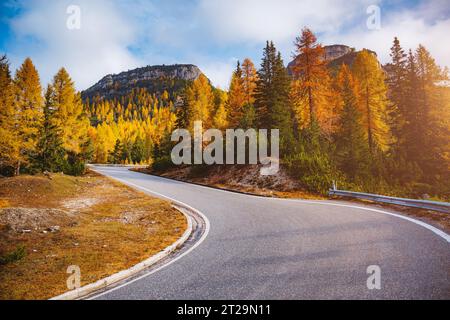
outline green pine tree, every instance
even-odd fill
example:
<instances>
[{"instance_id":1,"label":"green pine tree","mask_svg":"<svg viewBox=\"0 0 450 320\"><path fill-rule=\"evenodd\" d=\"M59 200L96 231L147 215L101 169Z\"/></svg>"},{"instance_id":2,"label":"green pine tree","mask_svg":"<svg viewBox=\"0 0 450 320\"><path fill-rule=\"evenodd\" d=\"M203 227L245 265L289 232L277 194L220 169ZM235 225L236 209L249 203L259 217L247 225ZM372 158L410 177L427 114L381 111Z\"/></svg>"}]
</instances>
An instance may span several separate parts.
<instances>
[{"instance_id":1,"label":"green pine tree","mask_svg":"<svg viewBox=\"0 0 450 320\"><path fill-rule=\"evenodd\" d=\"M266 41L266 46L263 51L263 56L260 69L258 71L258 78L257 85L255 91L255 108L257 116L257 125L261 128L268 128L270 124L270 116L271 102L273 90L273 73L276 62L277 55L275 46L274 46L273 42Z\"/></svg>"},{"instance_id":2,"label":"green pine tree","mask_svg":"<svg viewBox=\"0 0 450 320\"><path fill-rule=\"evenodd\" d=\"M116 164L120 164L121 162L122 145L120 140L118 139L117 139L113 150L109 153L109 163Z\"/></svg>"},{"instance_id":3,"label":"green pine tree","mask_svg":"<svg viewBox=\"0 0 450 320\"><path fill-rule=\"evenodd\" d=\"M258 116L258 124L260 128L275 129L280 129L280 144L282 156L287 156L294 141L293 128L293 120L292 122L293 112L289 97L290 85L290 79L280 54L276 49L273 42L267 42L264 52L260 70L258 72L259 77L255 92L255 109Z\"/></svg>"},{"instance_id":4,"label":"green pine tree","mask_svg":"<svg viewBox=\"0 0 450 320\"><path fill-rule=\"evenodd\" d=\"M245 104L243 108L243 115L239 125L240 128L246 129L250 128L254 128L256 124L256 115L255 108L253 104Z\"/></svg>"},{"instance_id":5,"label":"green pine tree","mask_svg":"<svg viewBox=\"0 0 450 320\"><path fill-rule=\"evenodd\" d=\"M358 106L357 85L352 75L346 66L343 65L340 72L340 89L343 105L342 113L340 117L339 129L336 135L336 156L339 169L345 173L350 180L354 182L358 178L362 178L367 175L368 163L368 155L369 151L366 140L364 128L362 125L362 116Z\"/></svg>"},{"instance_id":6,"label":"green pine tree","mask_svg":"<svg viewBox=\"0 0 450 320\"><path fill-rule=\"evenodd\" d=\"M448 109L448 98L443 93L444 89L436 84L442 80L447 80L448 76L445 71L440 68L425 47L420 46L416 51L414 59L415 63L415 76L410 69L410 78L412 86L411 90L415 91L416 100L411 102L411 122L408 129L412 132L409 134L411 147L408 157L414 159L425 174L424 178L427 183L434 184L438 181L448 185L448 178L450 178L448 167L448 160L445 156L449 154L449 147L448 138L450 134L448 122L448 118L444 116Z\"/></svg>"},{"instance_id":7,"label":"green pine tree","mask_svg":"<svg viewBox=\"0 0 450 320\"><path fill-rule=\"evenodd\" d=\"M63 166L65 154L65 151L63 147L63 142L61 137L62 133L60 128L55 123L53 118L55 110L54 108L55 102L55 96L53 88L50 84L47 88L45 95L44 118L39 133L39 138L34 159L35 164L34 167L41 171L57 172L63 170Z\"/></svg>"},{"instance_id":8,"label":"green pine tree","mask_svg":"<svg viewBox=\"0 0 450 320\"><path fill-rule=\"evenodd\" d=\"M144 142L140 137L137 137L132 147L131 152L131 161L132 159L133 163L138 164L142 161L144 160L145 151L145 147Z\"/></svg>"},{"instance_id":9,"label":"green pine tree","mask_svg":"<svg viewBox=\"0 0 450 320\"><path fill-rule=\"evenodd\" d=\"M389 98L390 102L388 106L388 109L390 117L390 125L394 139L393 142L395 143L393 152L396 153L396 157L403 156L404 150L402 148L405 142L402 130L405 124L405 112L407 111L406 98L407 56L401 46L397 37L395 37L393 45L391 49L391 54L392 61L389 65L390 71L388 74L387 82L389 86Z\"/></svg>"},{"instance_id":10,"label":"green pine tree","mask_svg":"<svg viewBox=\"0 0 450 320\"><path fill-rule=\"evenodd\" d=\"M13 105L14 96L13 95L13 85L9 67L9 63L7 58L5 55L0 58L0 142L1 140L0 149L0 173L4 175L12 175L20 158L19 151L20 149L19 140L16 133L16 114Z\"/></svg>"},{"instance_id":11,"label":"green pine tree","mask_svg":"<svg viewBox=\"0 0 450 320\"><path fill-rule=\"evenodd\" d=\"M64 148L75 153L80 153L82 144L86 142L87 129L89 125L89 122L84 112L80 94L76 92L74 83L65 69L62 67L54 77L52 84L55 96L54 110L54 120L62 132L62 137Z\"/></svg>"},{"instance_id":12,"label":"green pine tree","mask_svg":"<svg viewBox=\"0 0 450 320\"><path fill-rule=\"evenodd\" d=\"M290 99L289 100L290 80L287 70L284 66L280 53L278 52L274 65L273 76L273 91L271 95L269 113L270 111L270 127L273 129L280 129L280 149L282 157L286 157L292 150L292 146L294 142L293 125L293 111Z\"/></svg>"},{"instance_id":13,"label":"green pine tree","mask_svg":"<svg viewBox=\"0 0 450 320\"><path fill-rule=\"evenodd\" d=\"M42 91L38 72L35 67L30 58L27 58L16 72L14 80L14 96L15 118L15 133L19 142L19 153L16 165L16 175L20 174L21 168L27 166L35 153L38 138L39 130L43 116L43 102Z\"/></svg>"}]
</instances>

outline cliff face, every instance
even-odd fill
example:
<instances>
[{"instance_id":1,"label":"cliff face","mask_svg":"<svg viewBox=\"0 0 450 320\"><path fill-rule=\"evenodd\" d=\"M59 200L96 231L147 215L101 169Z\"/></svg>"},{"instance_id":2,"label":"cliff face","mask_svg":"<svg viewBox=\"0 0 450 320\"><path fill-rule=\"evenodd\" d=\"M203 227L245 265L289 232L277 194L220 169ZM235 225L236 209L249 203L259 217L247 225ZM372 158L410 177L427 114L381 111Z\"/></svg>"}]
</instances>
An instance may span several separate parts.
<instances>
[{"instance_id":1,"label":"cliff face","mask_svg":"<svg viewBox=\"0 0 450 320\"><path fill-rule=\"evenodd\" d=\"M325 57L324 57L326 61L331 61L339 58L354 51L355 50L345 45L329 45L331 46L326 46L324 47L325 51Z\"/></svg>"},{"instance_id":2,"label":"cliff face","mask_svg":"<svg viewBox=\"0 0 450 320\"><path fill-rule=\"evenodd\" d=\"M166 90L172 93L180 90L188 83L198 78L202 72L197 66L188 64L179 64L175 65L167 65L149 66L128 71L113 75L107 75L94 85L81 93L84 99L97 97L101 99L106 99L119 97L128 93L133 89L138 88L145 88L151 93L161 93Z\"/></svg>"},{"instance_id":3,"label":"cliff face","mask_svg":"<svg viewBox=\"0 0 450 320\"><path fill-rule=\"evenodd\" d=\"M328 67L331 69L335 69L339 67L343 64L352 65L355 59L357 54L360 51L355 51L355 49L345 45L334 45L324 46L324 55L323 59L327 62ZM297 57L287 65L288 71L292 76L292 69L296 62L299 57ZM375 52L370 50L368 51L377 56Z\"/></svg>"}]
</instances>

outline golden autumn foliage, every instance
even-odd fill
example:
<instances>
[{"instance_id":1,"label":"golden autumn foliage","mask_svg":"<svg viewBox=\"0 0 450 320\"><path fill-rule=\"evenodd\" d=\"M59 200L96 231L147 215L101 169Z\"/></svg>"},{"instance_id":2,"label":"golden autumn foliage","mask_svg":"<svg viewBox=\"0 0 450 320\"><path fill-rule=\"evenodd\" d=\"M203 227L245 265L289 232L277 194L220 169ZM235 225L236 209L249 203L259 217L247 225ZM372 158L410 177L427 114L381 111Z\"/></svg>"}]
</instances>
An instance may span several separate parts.
<instances>
[{"instance_id":1,"label":"golden autumn foliage","mask_svg":"<svg viewBox=\"0 0 450 320\"><path fill-rule=\"evenodd\" d=\"M36 147L38 136L39 127L41 124L43 113L43 103L42 90L38 73L30 58L27 58L17 71L14 80L14 102L16 125L16 133L19 140L20 149L18 157L17 168L17 173L20 169L21 163L27 163L29 155L34 152Z\"/></svg>"},{"instance_id":2,"label":"golden autumn foliage","mask_svg":"<svg viewBox=\"0 0 450 320\"><path fill-rule=\"evenodd\" d=\"M249 121L243 120L248 118L249 109L252 109L255 102L255 94L257 86L258 76L257 72L253 63L248 57L243 62L242 67L238 61L236 70L233 72L228 93L228 101L227 105L228 121L230 127L236 128L246 124Z\"/></svg>"},{"instance_id":3,"label":"golden autumn foliage","mask_svg":"<svg viewBox=\"0 0 450 320\"><path fill-rule=\"evenodd\" d=\"M241 67L242 73L242 87L244 92L245 100L245 104L250 105L254 104L255 100L255 92L257 85L258 77L257 72L253 63L249 58L245 58L243 62Z\"/></svg>"},{"instance_id":4,"label":"golden autumn foliage","mask_svg":"<svg viewBox=\"0 0 450 320\"><path fill-rule=\"evenodd\" d=\"M388 116L386 111L387 105L387 87L385 81L385 76L380 64L375 56L367 50L362 50L357 56L353 65L353 72L359 84L359 94L363 108L363 122L367 133L369 149L372 153L377 148L383 151L387 150L389 146L391 138L388 125Z\"/></svg>"},{"instance_id":5,"label":"golden autumn foliage","mask_svg":"<svg viewBox=\"0 0 450 320\"><path fill-rule=\"evenodd\" d=\"M296 57L289 71L273 42L267 41L258 71L248 57L233 72L228 92L214 88L203 73L195 80L185 82L179 91L164 86L155 91L145 87L122 88L119 94L105 97L91 96L83 101L65 68L58 71L43 97L38 73L31 60L27 58L12 79L6 57L0 58L0 174L37 171L56 170L72 172L83 167L85 162L104 163L142 163L157 165L161 168L170 167L171 133L176 128L193 129L194 121L203 121L203 128L216 128L223 131L229 128L279 129L281 161L294 178L299 178L302 186L312 191L327 192L332 179L340 179L342 185L368 192L390 192L402 195L410 191L441 195L450 192L448 185L450 162L450 89L440 83L448 78L448 71L440 68L423 45L406 56L397 38L391 50L392 63L382 67L373 51L365 50L352 53L342 66L338 66L325 59L324 49L310 29L305 28L295 42ZM42 159L46 159L46 165L35 165Z\"/></svg>"},{"instance_id":6,"label":"golden autumn foliage","mask_svg":"<svg viewBox=\"0 0 450 320\"><path fill-rule=\"evenodd\" d=\"M71 151L77 153L81 152L80 146L86 137L89 124L88 118L85 113L80 94L76 92L74 84L66 70L63 68L58 71L53 80L51 87L53 91L54 108L53 121L56 126L61 130L63 146L67 151Z\"/></svg>"},{"instance_id":7,"label":"golden autumn foliage","mask_svg":"<svg viewBox=\"0 0 450 320\"><path fill-rule=\"evenodd\" d=\"M238 127L239 123L242 118L244 112L243 108L246 101L246 94L244 90L244 85L242 77L242 71L239 62L238 63L236 70L233 72L230 84L228 96L227 110L228 116L228 122L231 127Z\"/></svg>"},{"instance_id":8,"label":"golden autumn foliage","mask_svg":"<svg viewBox=\"0 0 450 320\"><path fill-rule=\"evenodd\" d=\"M212 113L214 109L214 97L211 85L209 81L205 75L201 74L186 90L186 98L188 118L188 125L189 129L192 129L195 121L202 121L204 127L211 127L212 123Z\"/></svg>"},{"instance_id":9,"label":"golden autumn foliage","mask_svg":"<svg viewBox=\"0 0 450 320\"><path fill-rule=\"evenodd\" d=\"M16 120L14 105L14 88L9 68L9 63L6 56L0 57L0 142L1 140L0 149L0 167L8 168L12 171L16 166L19 161L20 155L20 144L19 137L15 134Z\"/></svg>"},{"instance_id":10,"label":"golden autumn foliage","mask_svg":"<svg viewBox=\"0 0 450 320\"><path fill-rule=\"evenodd\" d=\"M363 126L362 117L362 110L359 95L359 84L348 67L346 65L342 65L336 77L336 88L339 93L337 98L339 111L339 118L335 135L336 151L336 160L337 166L353 180L357 179L367 174L368 164L368 156L367 136Z\"/></svg>"},{"instance_id":11,"label":"golden autumn foliage","mask_svg":"<svg viewBox=\"0 0 450 320\"><path fill-rule=\"evenodd\" d=\"M228 121L228 117L226 105L228 101L228 96L227 92L218 90L217 94L216 95L216 105L217 105L213 118L213 128L220 129L218 130L223 130L227 129L229 124Z\"/></svg>"},{"instance_id":12,"label":"golden autumn foliage","mask_svg":"<svg viewBox=\"0 0 450 320\"><path fill-rule=\"evenodd\" d=\"M89 115L92 124L88 131L88 135L92 142L94 147L93 162L102 163L110 162L110 155L114 150L118 140L122 148L124 159L120 160L124 163L129 163L133 162L142 163L150 163L152 159L154 146L158 146L162 141L174 128L176 124L176 117L173 103L170 99L168 92L164 91L160 96L148 93L145 89L137 88L131 91L119 99L104 100L85 103L85 109ZM139 153L133 157L133 150Z\"/></svg>"},{"instance_id":13,"label":"golden autumn foliage","mask_svg":"<svg viewBox=\"0 0 450 320\"><path fill-rule=\"evenodd\" d=\"M88 134L92 140L94 145L94 154L93 161L97 163L104 163L108 162L109 153L113 151L116 141L118 140L125 144L133 145L138 138L142 139L147 147L148 152L142 159L142 163L148 163L151 159L151 146L155 144L159 144L165 135L174 129L176 118L175 114L166 107L155 107L152 111L152 115L143 120L133 119L135 120L126 120L120 116L117 121L107 122L103 122L95 127L89 127Z\"/></svg>"},{"instance_id":14,"label":"golden autumn foliage","mask_svg":"<svg viewBox=\"0 0 450 320\"><path fill-rule=\"evenodd\" d=\"M332 132L336 121L336 114L333 113L333 102L334 94L332 90L332 82L324 58L324 50L322 45L318 44L315 36L308 28L302 29L302 35L296 38L295 44L297 56L292 70L294 75L294 80L291 87L291 99L293 102L296 118L300 128L310 127L315 120L324 132L328 134Z\"/></svg>"}]
</instances>

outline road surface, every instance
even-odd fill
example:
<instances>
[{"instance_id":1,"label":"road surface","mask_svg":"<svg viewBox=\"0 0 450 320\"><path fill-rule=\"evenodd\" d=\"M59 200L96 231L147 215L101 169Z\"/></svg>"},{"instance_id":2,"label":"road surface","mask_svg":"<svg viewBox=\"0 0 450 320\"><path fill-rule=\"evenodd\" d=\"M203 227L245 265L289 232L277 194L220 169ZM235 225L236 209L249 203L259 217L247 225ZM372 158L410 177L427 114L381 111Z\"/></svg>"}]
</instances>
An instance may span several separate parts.
<instances>
[{"instance_id":1,"label":"road surface","mask_svg":"<svg viewBox=\"0 0 450 320\"><path fill-rule=\"evenodd\" d=\"M407 220L379 212L365 210L363 206L337 201L306 201L286 200L251 196L208 188L129 171L126 167L95 167L96 171L113 178L180 201L201 211L211 223L209 233L194 250L162 269L132 282L97 295L94 299L450 299L450 246L448 235ZM368 290L367 283L368 276L367 268L374 265L380 267L380 277L381 289Z\"/></svg>"}]
</instances>

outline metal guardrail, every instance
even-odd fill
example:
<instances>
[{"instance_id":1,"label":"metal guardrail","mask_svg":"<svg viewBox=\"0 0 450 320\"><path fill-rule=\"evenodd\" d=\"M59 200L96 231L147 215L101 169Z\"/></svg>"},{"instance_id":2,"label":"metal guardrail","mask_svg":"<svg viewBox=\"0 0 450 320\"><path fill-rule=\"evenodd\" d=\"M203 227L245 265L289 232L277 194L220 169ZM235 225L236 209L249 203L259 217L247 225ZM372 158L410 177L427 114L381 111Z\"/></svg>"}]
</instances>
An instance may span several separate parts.
<instances>
[{"instance_id":1,"label":"metal guardrail","mask_svg":"<svg viewBox=\"0 0 450 320\"><path fill-rule=\"evenodd\" d=\"M354 198L374 201L375 202L385 203L418 208L437 211L446 213L450 213L450 203L445 202L411 199L392 197L380 195L348 191L334 189L330 189L329 194L331 196L336 196Z\"/></svg>"}]
</instances>

